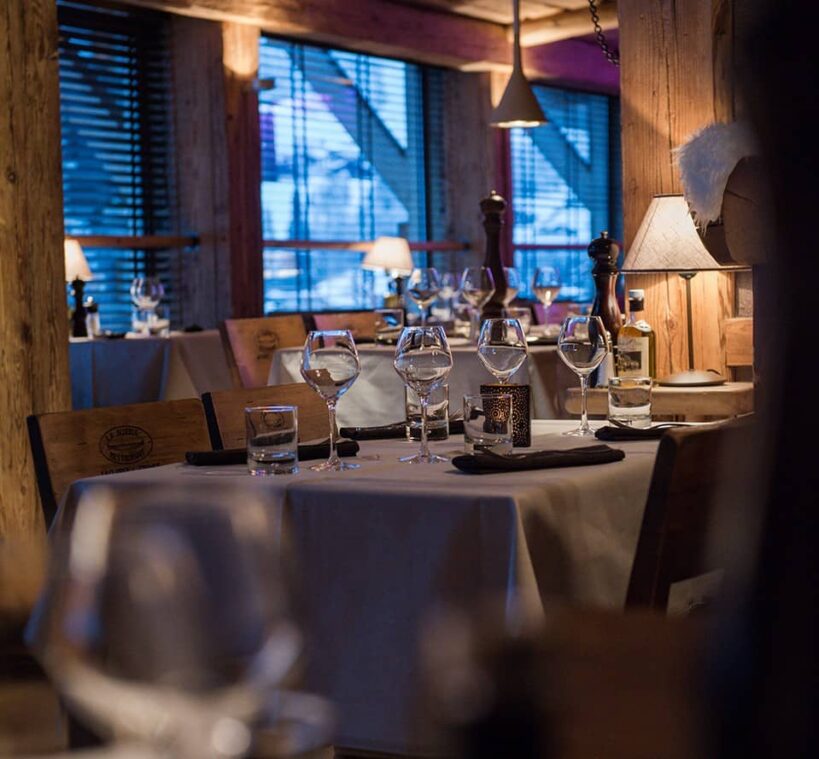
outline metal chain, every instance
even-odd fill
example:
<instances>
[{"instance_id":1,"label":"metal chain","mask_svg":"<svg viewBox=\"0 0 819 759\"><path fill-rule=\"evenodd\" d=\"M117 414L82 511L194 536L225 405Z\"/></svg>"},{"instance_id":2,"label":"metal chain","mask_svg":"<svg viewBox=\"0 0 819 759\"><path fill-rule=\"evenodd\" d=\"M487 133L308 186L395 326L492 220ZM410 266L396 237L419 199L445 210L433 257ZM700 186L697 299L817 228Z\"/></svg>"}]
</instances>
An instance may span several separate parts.
<instances>
[{"instance_id":1,"label":"metal chain","mask_svg":"<svg viewBox=\"0 0 819 759\"><path fill-rule=\"evenodd\" d=\"M588 0L592 20L594 25L596 38L598 43L606 58L612 65L616 66L620 65L619 53L610 47L606 39L601 26L597 8L596 0Z\"/></svg>"}]
</instances>

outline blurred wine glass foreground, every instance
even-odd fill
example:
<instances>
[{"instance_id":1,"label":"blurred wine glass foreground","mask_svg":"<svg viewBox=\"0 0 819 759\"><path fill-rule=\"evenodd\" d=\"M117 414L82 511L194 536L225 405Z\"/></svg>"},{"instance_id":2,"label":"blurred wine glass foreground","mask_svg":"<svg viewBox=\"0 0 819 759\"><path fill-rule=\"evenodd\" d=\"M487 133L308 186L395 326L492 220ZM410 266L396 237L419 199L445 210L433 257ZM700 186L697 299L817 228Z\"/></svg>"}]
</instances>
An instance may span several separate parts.
<instances>
[{"instance_id":1,"label":"blurred wine glass foreground","mask_svg":"<svg viewBox=\"0 0 819 759\"><path fill-rule=\"evenodd\" d=\"M288 611L281 554L277 551L272 513L260 502L210 485L207 491L198 489L118 499L110 490L96 489L83 495L70 536L55 550L56 578L35 643L44 665L73 709L95 730L114 739L135 739L179 757L243 757L252 743L251 725L261 717L272 695L299 658L302 638Z\"/></svg>"}]
</instances>

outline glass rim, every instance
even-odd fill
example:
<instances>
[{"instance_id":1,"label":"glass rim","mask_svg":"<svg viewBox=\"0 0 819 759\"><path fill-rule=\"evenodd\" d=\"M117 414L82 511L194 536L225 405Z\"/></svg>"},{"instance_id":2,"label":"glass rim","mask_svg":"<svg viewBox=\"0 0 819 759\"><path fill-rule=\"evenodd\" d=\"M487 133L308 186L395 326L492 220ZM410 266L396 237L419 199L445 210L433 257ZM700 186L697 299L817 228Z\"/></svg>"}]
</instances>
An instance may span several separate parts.
<instances>
[{"instance_id":1,"label":"glass rim","mask_svg":"<svg viewBox=\"0 0 819 759\"><path fill-rule=\"evenodd\" d=\"M247 406L244 409L245 413L259 412L264 413L277 412L275 413L298 412L298 406L294 405L285 405L279 404L277 405L269 405Z\"/></svg>"},{"instance_id":2,"label":"glass rim","mask_svg":"<svg viewBox=\"0 0 819 759\"><path fill-rule=\"evenodd\" d=\"M312 336L317 335L349 335L352 339L352 331L349 329L328 329L326 330L311 330L308 332L307 339L309 340Z\"/></svg>"},{"instance_id":3,"label":"glass rim","mask_svg":"<svg viewBox=\"0 0 819 759\"><path fill-rule=\"evenodd\" d=\"M633 382L643 384L654 384L654 378L646 375L646 376L623 377L617 376L609 377L608 379L610 386L612 383L618 385L624 382Z\"/></svg>"}]
</instances>

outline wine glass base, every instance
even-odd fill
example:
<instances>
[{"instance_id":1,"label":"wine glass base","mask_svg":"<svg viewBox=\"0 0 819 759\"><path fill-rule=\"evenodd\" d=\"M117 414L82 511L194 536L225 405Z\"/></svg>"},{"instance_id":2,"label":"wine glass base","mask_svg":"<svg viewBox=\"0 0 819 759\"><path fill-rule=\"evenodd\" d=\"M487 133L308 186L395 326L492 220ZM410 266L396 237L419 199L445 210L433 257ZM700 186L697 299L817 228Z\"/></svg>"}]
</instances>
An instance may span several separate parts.
<instances>
[{"instance_id":1,"label":"wine glass base","mask_svg":"<svg viewBox=\"0 0 819 759\"><path fill-rule=\"evenodd\" d=\"M399 458L399 461L403 463L416 464L428 464L445 463L449 461L447 457L434 454L423 455L419 453L414 455Z\"/></svg>"},{"instance_id":2,"label":"wine glass base","mask_svg":"<svg viewBox=\"0 0 819 759\"><path fill-rule=\"evenodd\" d=\"M594 437L595 433L593 429L580 427L572 430L561 433L565 436L582 437Z\"/></svg>"},{"instance_id":3,"label":"wine glass base","mask_svg":"<svg viewBox=\"0 0 819 759\"><path fill-rule=\"evenodd\" d=\"M319 464L310 465L309 469L313 471L340 471L356 469L360 468L360 464L347 462L337 459L335 460L328 460Z\"/></svg>"}]
</instances>

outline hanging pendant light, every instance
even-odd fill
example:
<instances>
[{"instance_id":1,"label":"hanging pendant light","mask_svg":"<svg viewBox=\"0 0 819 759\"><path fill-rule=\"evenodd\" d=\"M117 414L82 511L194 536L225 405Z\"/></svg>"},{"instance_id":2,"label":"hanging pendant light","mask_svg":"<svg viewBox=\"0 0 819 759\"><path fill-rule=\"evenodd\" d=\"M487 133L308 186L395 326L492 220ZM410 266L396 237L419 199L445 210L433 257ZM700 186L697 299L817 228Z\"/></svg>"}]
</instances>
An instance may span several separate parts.
<instances>
[{"instance_id":1,"label":"hanging pendant light","mask_svg":"<svg viewBox=\"0 0 819 759\"><path fill-rule=\"evenodd\" d=\"M548 123L546 118L523 71L520 41L520 15L519 0L513 0L513 70L501 100L493 112L490 121L492 126L503 128L526 127L535 127Z\"/></svg>"}]
</instances>

